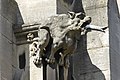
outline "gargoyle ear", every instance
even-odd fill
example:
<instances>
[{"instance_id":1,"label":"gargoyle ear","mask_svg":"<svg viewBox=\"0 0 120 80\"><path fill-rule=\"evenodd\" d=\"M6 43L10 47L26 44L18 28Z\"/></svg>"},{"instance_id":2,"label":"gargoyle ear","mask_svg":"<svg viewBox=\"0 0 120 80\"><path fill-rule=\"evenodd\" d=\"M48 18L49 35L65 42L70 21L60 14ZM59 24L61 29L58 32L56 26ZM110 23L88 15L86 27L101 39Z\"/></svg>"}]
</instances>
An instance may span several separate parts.
<instances>
[{"instance_id":1,"label":"gargoyle ear","mask_svg":"<svg viewBox=\"0 0 120 80\"><path fill-rule=\"evenodd\" d=\"M68 11L68 14L69 18L74 19L75 17L75 13L70 11Z\"/></svg>"}]
</instances>

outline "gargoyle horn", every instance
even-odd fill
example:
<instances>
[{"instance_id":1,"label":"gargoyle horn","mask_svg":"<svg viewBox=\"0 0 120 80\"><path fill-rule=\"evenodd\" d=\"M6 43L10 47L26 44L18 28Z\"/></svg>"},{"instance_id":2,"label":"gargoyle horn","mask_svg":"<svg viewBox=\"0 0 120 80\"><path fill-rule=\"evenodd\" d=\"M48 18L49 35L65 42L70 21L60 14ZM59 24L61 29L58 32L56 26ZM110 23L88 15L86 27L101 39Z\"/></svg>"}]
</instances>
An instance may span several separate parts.
<instances>
[{"instance_id":1,"label":"gargoyle horn","mask_svg":"<svg viewBox=\"0 0 120 80\"><path fill-rule=\"evenodd\" d=\"M76 18L75 17L75 13L70 11L68 11L68 16L72 19Z\"/></svg>"}]
</instances>

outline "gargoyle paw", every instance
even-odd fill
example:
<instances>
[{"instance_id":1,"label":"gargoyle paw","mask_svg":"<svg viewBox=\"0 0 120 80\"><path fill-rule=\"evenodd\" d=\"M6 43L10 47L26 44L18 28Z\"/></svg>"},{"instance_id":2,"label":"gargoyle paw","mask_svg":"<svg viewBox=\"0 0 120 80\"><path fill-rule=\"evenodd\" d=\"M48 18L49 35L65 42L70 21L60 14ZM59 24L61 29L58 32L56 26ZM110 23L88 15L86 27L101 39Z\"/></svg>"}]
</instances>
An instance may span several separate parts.
<instances>
[{"instance_id":1,"label":"gargoyle paw","mask_svg":"<svg viewBox=\"0 0 120 80\"><path fill-rule=\"evenodd\" d=\"M55 58L50 58L45 60L48 61L46 62L53 64L55 63Z\"/></svg>"},{"instance_id":2,"label":"gargoyle paw","mask_svg":"<svg viewBox=\"0 0 120 80\"><path fill-rule=\"evenodd\" d=\"M42 63L42 58L38 57L36 57L33 61L33 62L37 67L41 67Z\"/></svg>"}]
</instances>

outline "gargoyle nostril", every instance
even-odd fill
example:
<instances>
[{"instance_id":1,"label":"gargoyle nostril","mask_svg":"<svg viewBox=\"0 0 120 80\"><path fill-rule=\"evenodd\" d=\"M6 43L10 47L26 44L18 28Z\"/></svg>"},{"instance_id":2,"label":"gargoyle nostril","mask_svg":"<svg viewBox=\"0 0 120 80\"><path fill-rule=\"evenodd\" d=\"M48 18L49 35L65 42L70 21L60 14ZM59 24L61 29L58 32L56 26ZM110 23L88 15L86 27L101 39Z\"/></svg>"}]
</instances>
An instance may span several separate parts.
<instances>
[{"instance_id":1,"label":"gargoyle nostril","mask_svg":"<svg viewBox=\"0 0 120 80\"><path fill-rule=\"evenodd\" d=\"M55 42L54 48L58 46L58 41L56 44Z\"/></svg>"},{"instance_id":2,"label":"gargoyle nostril","mask_svg":"<svg viewBox=\"0 0 120 80\"><path fill-rule=\"evenodd\" d=\"M37 44L34 44L35 47L37 47Z\"/></svg>"},{"instance_id":3,"label":"gargoyle nostril","mask_svg":"<svg viewBox=\"0 0 120 80\"><path fill-rule=\"evenodd\" d=\"M33 49L29 50L32 51L33 51Z\"/></svg>"},{"instance_id":4,"label":"gargoyle nostril","mask_svg":"<svg viewBox=\"0 0 120 80\"><path fill-rule=\"evenodd\" d=\"M80 23L80 20L76 21L79 23Z\"/></svg>"}]
</instances>

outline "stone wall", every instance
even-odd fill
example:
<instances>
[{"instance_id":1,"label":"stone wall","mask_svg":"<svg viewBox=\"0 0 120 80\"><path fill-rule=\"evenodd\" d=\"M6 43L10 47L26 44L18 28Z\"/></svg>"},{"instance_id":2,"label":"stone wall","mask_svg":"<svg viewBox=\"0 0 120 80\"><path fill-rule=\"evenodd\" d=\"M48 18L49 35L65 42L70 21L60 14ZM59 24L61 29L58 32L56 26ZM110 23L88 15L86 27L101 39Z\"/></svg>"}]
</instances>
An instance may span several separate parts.
<instances>
[{"instance_id":1,"label":"stone wall","mask_svg":"<svg viewBox=\"0 0 120 80\"><path fill-rule=\"evenodd\" d=\"M38 27L39 26L34 24L40 24L42 21L43 20L49 17L49 16L56 15L57 8L56 5L56 0L25 0L27 1L21 0L16 0L16 1L18 4L21 15L19 18L18 16L18 21L19 21L17 26L15 27L22 30L19 31L18 29L17 32L18 30L17 35L17 39L18 39L17 41L19 45L18 44L17 49L18 53L17 51L18 57L24 50L26 53L25 52L26 56L26 62L25 71L23 71L22 76L23 76L23 80L43 80L43 72L42 68L37 68L33 63L33 59L34 58L30 57L29 52L27 54L27 51L29 51L29 44L27 45L26 43L27 41L26 37L29 32L33 32L32 33L36 31L32 28ZM31 28L34 30L29 31L29 28ZM27 29L28 27L28 31L26 30L24 30L24 28ZM21 17L22 15L22 20L21 22ZM22 24L24 23L24 25L20 25ZM27 48L28 48L28 49L24 49ZM26 42L24 42L25 40ZM20 27L22 28L19 28ZM26 79L27 78L29 79Z\"/></svg>"},{"instance_id":2,"label":"stone wall","mask_svg":"<svg viewBox=\"0 0 120 80\"><path fill-rule=\"evenodd\" d=\"M13 32L13 26L16 22L17 20L17 16L16 18L17 14L16 15L17 11L17 5L15 1L13 0L0 0L0 80L13 80L13 78L15 71L17 67L16 55L15 48L16 50L15 40Z\"/></svg>"},{"instance_id":3,"label":"stone wall","mask_svg":"<svg viewBox=\"0 0 120 80\"><path fill-rule=\"evenodd\" d=\"M110 80L110 67L109 62L110 64L109 57L109 39L108 30L107 28L106 33L103 33L94 31L89 33L85 36L79 37L78 42L78 47L76 51L76 54L71 57L71 70L72 74L70 76L76 80L80 80L78 79L85 80ZM108 11L107 4L108 0L74 0L77 2L73 2L76 4L72 4L73 0L48 0L35 0L37 1L29 0L24 1L22 0L16 0L19 6L20 12L22 16L24 24L33 24L37 22L38 24L42 20L48 17L56 14L67 13L68 10L77 12L81 11L86 13L87 15L92 17L92 23L90 24L101 26L108 26ZM36 74L40 74L42 73L37 71L39 70L31 63L30 62L31 67L30 68L30 72L31 80L35 79L37 80L39 75ZM36 70L37 72L34 71Z\"/></svg>"},{"instance_id":4,"label":"stone wall","mask_svg":"<svg viewBox=\"0 0 120 80\"><path fill-rule=\"evenodd\" d=\"M86 12L86 14L92 17L92 23L90 24L101 26L108 26L108 9L107 5L108 1L106 0L76 0L75 4L74 5L72 4L73 0L25 0L27 1L21 0L16 0L17 4L12 0L0 0L0 79L3 80L19 80L17 79L26 80L35 80L39 80L40 75L38 74L42 74L40 70L43 70L35 67L32 63L32 59L29 60L29 49L27 44L16 45L15 36L14 38L13 30L13 26L16 27L25 27L21 25L26 23L28 28L30 24L40 23L43 19L45 19L50 16L62 13L67 13L68 10L79 12L79 11ZM78 47L76 51L76 54L71 57L71 69L72 75L71 73L70 77L75 79L76 80L110 80L110 63L109 58L110 60L109 53L109 41L108 28L105 33L97 32L96 31L88 33L86 36L79 37L78 42ZM111 44L116 47L114 47L110 50L111 54L111 63L112 79L114 80L118 80L115 74L116 72L115 67L119 68L119 64L117 64L119 60L119 44L118 44L112 39L117 38L115 39L119 41L117 36L113 36L117 34L112 33L110 38L112 43L116 43L115 44ZM112 30L117 30L118 30L118 26L114 29L113 29L112 25L113 26L116 24L111 22L113 21L117 22L116 18L112 15L115 9L111 7L110 7L113 11L109 11L109 17L110 17L109 21L109 25L111 28L110 32L116 32ZM24 54L25 52L25 57L24 61L25 65L24 67L24 64L20 64L20 56ZM17 23L17 26L13 25ZM26 34L23 36L25 37L27 33L25 32ZM119 75L119 70L117 74ZM112 0L109 2L112 3ZM51 74L50 78L53 75ZM116 16L116 12L115 10L115 14ZM41 79L43 78L41 75ZM116 55L113 54L116 53ZM35 26L30 26L33 27ZM23 67L20 66L22 65Z\"/></svg>"},{"instance_id":5,"label":"stone wall","mask_svg":"<svg viewBox=\"0 0 120 80\"><path fill-rule=\"evenodd\" d=\"M69 11L80 12L84 12L82 2L82 0L57 0L57 14L61 14L66 13Z\"/></svg>"},{"instance_id":6,"label":"stone wall","mask_svg":"<svg viewBox=\"0 0 120 80\"><path fill-rule=\"evenodd\" d=\"M71 68L73 69L69 70L72 72L71 77L71 79L78 80L110 80L110 63L109 46L109 30L107 29L105 33L97 32L98 31L89 32L86 36L78 37L78 48L77 48L75 53L71 59ZM70 6L69 2L71 1L63 0L58 0L58 13L65 13L69 10L76 12L77 12L81 11L87 13L85 14L92 17L92 25L95 25L103 27L104 26L108 26L108 0L73 0L75 1L74 4L75 2L74 6L72 3Z\"/></svg>"},{"instance_id":7,"label":"stone wall","mask_svg":"<svg viewBox=\"0 0 120 80\"><path fill-rule=\"evenodd\" d=\"M78 62L73 65L74 68L73 73L75 79L88 80L110 80L110 67L109 62L110 64L109 57L109 35L108 28L105 33L98 32L96 31L90 32L86 35L88 36L83 36L80 40L79 38L78 47L79 47L76 52L77 54L74 56L73 61ZM108 13L107 4L108 0L82 0L84 10L86 14L92 17L92 25L103 26L108 26Z\"/></svg>"},{"instance_id":8,"label":"stone wall","mask_svg":"<svg viewBox=\"0 0 120 80\"><path fill-rule=\"evenodd\" d=\"M120 43L119 45L120 41L120 36L119 38L120 32L119 34L120 30L120 15L119 11L120 7L120 1L118 0L109 0L109 5L108 3L109 7L109 11L108 16L109 14L109 20L110 34L110 59L111 73L111 80L119 80L120 79L119 74L120 76L120 68L119 70L120 66L120 62L119 64L120 60Z\"/></svg>"},{"instance_id":9,"label":"stone wall","mask_svg":"<svg viewBox=\"0 0 120 80\"><path fill-rule=\"evenodd\" d=\"M38 22L36 23L40 23L40 21L48 17L49 16L55 15L56 13L56 0L24 0L26 1L22 0L16 0L16 1L18 4L22 17L25 24L32 24Z\"/></svg>"}]
</instances>

